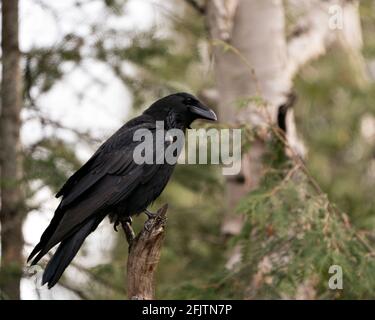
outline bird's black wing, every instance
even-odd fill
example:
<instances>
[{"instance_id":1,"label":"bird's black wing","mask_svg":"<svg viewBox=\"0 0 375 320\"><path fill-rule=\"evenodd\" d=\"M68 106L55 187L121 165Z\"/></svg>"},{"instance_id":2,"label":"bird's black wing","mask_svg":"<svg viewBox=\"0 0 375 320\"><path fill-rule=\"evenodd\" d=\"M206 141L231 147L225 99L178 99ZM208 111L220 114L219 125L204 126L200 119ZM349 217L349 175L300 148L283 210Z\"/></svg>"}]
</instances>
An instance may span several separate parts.
<instances>
[{"instance_id":1,"label":"bird's black wing","mask_svg":"<svg viewBox=\"0 0 375 320\"><path fill-rule=\"evenodd\" d=\"M89 160L67 180L61 189L57 192L56 197L63 196L62 207L67 206L73 202L78 197L91 188L97 182L107 174L112 174L125 172L126 168L131 162L132 150L138 142L133 142L133 136L137 129L144 129L155 130L155 122L143 115L132 120L126 124L115 133L105 142L101 146Z\"/></svg>"},{"instance_id":2,"label":"bird's black wing","mask_svg":"<svg viewBox=\"0 0 375 320\"><path fill-rule=\"evenodd\" d=\"M138 123L133 121L133 125L123 127L104 143L87 163L71 177L59 192L58 195L62 195L63 198L50 224L43 234L39 243L34 249L28 260L29 260L39 252L32 263L34 264L55 245L73 234L93 215L105 215L114 206L127 197L130 192L140 184L151 178L157 171L160 166L146 165L139 165L134 162L133 157L133 153L135 146L140 142L133 142L133 133L138 129L148 129L152 131L156 129L154 122L140 121Z\"/></svg>"}]
</instances>

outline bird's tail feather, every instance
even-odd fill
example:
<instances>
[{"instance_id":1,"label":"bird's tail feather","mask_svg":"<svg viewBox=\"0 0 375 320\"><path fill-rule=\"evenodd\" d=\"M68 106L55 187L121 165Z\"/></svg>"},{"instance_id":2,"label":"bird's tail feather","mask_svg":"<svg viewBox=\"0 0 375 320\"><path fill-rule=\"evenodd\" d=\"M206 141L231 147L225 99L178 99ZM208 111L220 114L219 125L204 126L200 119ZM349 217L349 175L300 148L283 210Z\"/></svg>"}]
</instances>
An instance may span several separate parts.
<instances>
[{"instance_id":1,"label":"bird's tail feather","mask_svg":"<svg viewBox=\"0 0 375 320\"><path fill-rule=\"evenodd\" d=\"M78 231L68 238L62 241L59 246L55 253L47 265L42 278L42 284L48 283L48 288L52 288L58 281L66 268L73 259L77 253L86 237L98 226L102 219L92 218L85 223Z\"/></svg>"},{"instance_id":2,"label":"bird's tail feather","mask_svg":"<svg viewBox=\"0 0 375 320\"><path fill-rule=\"evenodd\" d=\"M42 253L44 254L40 254L39 253L38 258L32 259L38 252L40 253L48 242L51 237L55 231L57 227L63 216L64 212L61 208L61 202L56 210L55 214L51 221L49 225L43 233L39 242L35 247L27 259L27 262L29 262L33 259L33 260L32 265L36 264L40 259L46 252Z\"/></svg>"}]
</instances>

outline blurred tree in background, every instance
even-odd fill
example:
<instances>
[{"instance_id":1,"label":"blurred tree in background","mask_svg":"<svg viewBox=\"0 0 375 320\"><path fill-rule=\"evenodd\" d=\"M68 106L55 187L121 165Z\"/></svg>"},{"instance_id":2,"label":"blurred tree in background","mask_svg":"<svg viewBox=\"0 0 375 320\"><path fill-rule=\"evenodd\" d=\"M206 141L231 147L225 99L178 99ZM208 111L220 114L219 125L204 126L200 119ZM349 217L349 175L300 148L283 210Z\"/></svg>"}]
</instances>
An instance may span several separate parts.
<instances>
[{"instance_id":1,"label":"blurred tree in background","mask_svg":"<svg viewBox=\"0 0 375 320\"><path fill-rule=\"evenodd\" d=\"M22 122L38 122L44 134L37 141L23 145L23 182L28 212L40 210L41 204L33 199L45 185L54 193L70 174L81 165L79 150L83 145L93 151L106 136L93 131L70 128L53 118L39 106L44 98L77 68L88 75L97 89L108 85L90 69L90 64L105 65L131 95L130 118L159 97L175 91L192 91L218 111L222 126L243 128L244 156L241 175L224 180L218 167L180 164L155 208L167 201L170 205L167 234L158 271L157 297L173 299L198 298L310 298L371 298L375 290L374 235L375 133L374 84L375 41L372 36L375 28L375 9L373 0L363 0L359 5L363 37L363 49L356 19L357 1L249 1L156 1L152 3L163 22L141 31L124 30L115 23L127 18L129 1L113 0L96 0L102 9L102 19L86 22L84 32L62 28L53 46L35 45L21 54L24 88ZM123 234L118 234L108 262L89 267L76 260L72 266L82 278L80 282L67 273L60 283L75 297L86 299L124 299L124 281L127 247ZM335 4L344 9L352 32L335 33L325 25ZM344 290L330 290L328 286L330 265L340 265L344 272ZM42 0L35 0L32 4L50 13L57 25L64 26L67 13ZM92 2L77 0L64 9L88 12ZM15 297L3 284L11 280L8 275L0 279L2 297ZM88 94L88 88L76 93L80 100ZM137 218L134 227L140 228L142 218ZM67 140L61 131L73 138ZM14 279L19 282L19 271Z\"/></svg>"},{"instance_id":2,"label":"blurred tree in background","mask_svg":"<svg viewBox=\"0 0 375 320\"><path fill-rule=\"evenodd\" d=\"M0 171L1 175L0 188L1 200L0 204L1 242L0 288L4 288L0 293L0 297L4 295L14 299L19 299L20 293L19 283L22 273L22 250L23 246L22 223L25 214L22 182L22 163L20 139L20 134L21 120L20 122L22 87L18 34L18 1L2 1L2 39L1 43L2 53L1 111L0 120Z\"/></svg>"}]
</instances>

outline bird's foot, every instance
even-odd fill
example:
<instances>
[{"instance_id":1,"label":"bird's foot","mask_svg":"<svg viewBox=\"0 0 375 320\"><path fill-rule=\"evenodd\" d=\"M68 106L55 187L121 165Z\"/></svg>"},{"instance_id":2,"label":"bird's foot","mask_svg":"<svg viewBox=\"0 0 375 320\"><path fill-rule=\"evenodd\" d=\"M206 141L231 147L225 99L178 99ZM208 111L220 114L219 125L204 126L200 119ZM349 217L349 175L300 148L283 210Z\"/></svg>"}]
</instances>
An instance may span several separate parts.
<instances>
[{"instance_id":1,"label":"bird's foot","mask_svg":"<svg viewBox=\"0 0 375 320\"><path fill-rule=\"evenodd\" d=\"M118 228L117 230L118 225L122 224L123 223L128 223L131 227L132 223L132 218L128 216L129 217L121 218L117 218L115 222L114 223L114 229L117 233L118 232Z\"/></svg>"}]
</instances>

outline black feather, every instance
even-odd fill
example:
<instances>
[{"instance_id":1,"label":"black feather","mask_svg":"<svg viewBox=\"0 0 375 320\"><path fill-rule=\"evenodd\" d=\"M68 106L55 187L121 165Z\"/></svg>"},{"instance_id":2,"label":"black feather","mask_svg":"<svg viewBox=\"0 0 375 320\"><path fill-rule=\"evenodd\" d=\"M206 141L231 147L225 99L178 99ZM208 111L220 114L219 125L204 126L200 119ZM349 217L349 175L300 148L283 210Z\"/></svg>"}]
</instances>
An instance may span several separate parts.
<instances>
[{"instance_id":1,"label":"black feather","mask_svg":"<svg viewBox=\"0 0 375 320\"><path fill-rule=\"evenodd\" d=\"M96 229L101 220L98 222L97 218L94 217L85 223L83 225L77 232L70 237L61 242L57 250L47 265L43 275L42 282L43 286L46 282L49 288L53 287L57 282L66 268L73 259L77 253L82 244L85 239L92 231Z\"/></svg>"}]
</instances>

